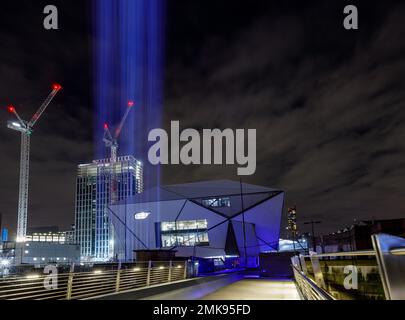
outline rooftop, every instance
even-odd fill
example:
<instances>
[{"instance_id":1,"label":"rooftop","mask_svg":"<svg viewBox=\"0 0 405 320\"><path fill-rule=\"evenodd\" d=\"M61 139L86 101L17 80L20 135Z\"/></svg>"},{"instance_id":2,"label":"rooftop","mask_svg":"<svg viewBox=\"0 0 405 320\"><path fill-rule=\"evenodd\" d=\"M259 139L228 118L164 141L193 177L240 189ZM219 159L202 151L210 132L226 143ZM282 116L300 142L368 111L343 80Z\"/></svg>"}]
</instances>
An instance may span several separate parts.
<instances>
[{"instance_id":1,"label":"rooftop","mask_svg":"<svg viewBox=\"0 0 405 320\"><path fill-rule=\"evenodd\" d=\"M242 190L243 195L252 194L259 194L280 193L282 190L245 183L241 183L237 181L227 180L212 180L206 181L171 185L160 186L149 189L128 199L126 202L137 203L163 201L186 199L197 199L224 196L239 196Z\"/></svg>"}]
</instances>

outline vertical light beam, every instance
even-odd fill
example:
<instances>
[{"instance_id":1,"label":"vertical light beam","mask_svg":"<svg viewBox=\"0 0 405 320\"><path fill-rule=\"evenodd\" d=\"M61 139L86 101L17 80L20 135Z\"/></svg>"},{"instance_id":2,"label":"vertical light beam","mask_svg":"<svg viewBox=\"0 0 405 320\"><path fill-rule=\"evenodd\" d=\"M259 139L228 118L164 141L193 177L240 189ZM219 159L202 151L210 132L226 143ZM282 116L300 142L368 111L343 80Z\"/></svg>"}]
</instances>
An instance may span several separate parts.
<instances>
[{"instance_id":1,"label":"vertical light beam","mask_svg":"<svg viewBox=\"0 0 405 320\"><path fill-rule=\"evenodd\" d=\"M136 107L129 117L120 137L119 155L133 155L144 163L144 182L146 189L160 184L160 167L148 165L147 156L148 147L147 136L150 130L161 126L163 107L163 80L165 9L165 0L94 0L93 5L94 56L93 65L95 85L94 91L95 113L95 150L97 158L109 157L102 140L104 123L117 124L125 111L128 100L132 100L136 103Z\"/></svg>"},{"instance_id":2,"label":"vertical light beam","mask_svg":"<svg viewBox=\"0 0 405 320\"><path fill-rule=\"evenodd\" d=\"M104 124L107 122L116 126L125 112L129 100L134 101L136 106L129 116L120 136L118 155L132 155L144 164L144 189L160 185L161 172L160 167L150 165L147 158L148 150L150 146L147 139L149 130L162 127L163 97L164 32L165 22L165 0L93 0L92 4L93 16L93 53L95 120L94 133L96 158L108 158L108 152L103 143ZM120 246L124 245L126 252L125 256L131 257L136 240L132 232L126 232L130 225L115 225L116 240L120 242ZM126 221L126 210L117 214Z\"/></svg>"}]
</instances>

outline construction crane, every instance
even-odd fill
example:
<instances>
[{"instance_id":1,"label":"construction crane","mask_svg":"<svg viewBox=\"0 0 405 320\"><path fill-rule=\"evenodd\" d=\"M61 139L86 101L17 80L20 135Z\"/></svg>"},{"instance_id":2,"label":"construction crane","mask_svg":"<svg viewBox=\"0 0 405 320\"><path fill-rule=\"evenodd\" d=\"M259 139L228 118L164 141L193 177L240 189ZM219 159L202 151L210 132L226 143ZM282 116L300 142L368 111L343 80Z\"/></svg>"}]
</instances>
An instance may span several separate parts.
<instances>
[{"instance_id":1,"label":"construction crane","mask_svg":"<svg viewBox=\"0 0 405 320\"><path fill-rule=\"evenodd\" d=\"M117 161L118 139L129 113L134 105L134 101L129 101L127 105L127 108L125 113L120 123L114 132L113 136L110 131L109 126L106 122L104 125L104 133L103 142L105 143L106 147L111 149L110 163L113 164Z\"/></svg>"},{"instance_id":2,"label":"construction crane","mask_svg":"<svg viewBox=\"0 0 405 320\"><path fill-rule=\"evenodd\" d=\"M126 120L131 110L134 105L134 102L130 100L127 104L127 108L122 119L118 126L115 130L113 135L111 134L108 123L104 123L104 132L103 141L106 147L110 149L110 169L109 173L110 185L110 189L109 204L114 204L118 199L118 195L117 188L118 184L116 172L116 167L118 147L118 139L120 135ZM114 241L110 241L109 250L114 253L114 246L116 245ZM112 223L109 234L110 239L114 238L112 230L113 230Z\"/></svg>"},{"instance_id":3,"label":"construction crane","mask_svg":"<svg viewBox=\"0 0 405 320\"><path fill-rule=\"evenodd\" d=\"M27 226L28 191L29 187L29 169L30 147L30 138L33 131L33 128L52 100L55 96L62 88L60 84L53 84L51 93L47 97L39 108L32 117L30 121L23 121L13 105L8 106L8 111L14 114L17 120L8 121L7 128L21 132L21 144L20 167L19 190L18 215L17 226L17 242L23 242L25 241Z\"/></svg>"}]
</instances>

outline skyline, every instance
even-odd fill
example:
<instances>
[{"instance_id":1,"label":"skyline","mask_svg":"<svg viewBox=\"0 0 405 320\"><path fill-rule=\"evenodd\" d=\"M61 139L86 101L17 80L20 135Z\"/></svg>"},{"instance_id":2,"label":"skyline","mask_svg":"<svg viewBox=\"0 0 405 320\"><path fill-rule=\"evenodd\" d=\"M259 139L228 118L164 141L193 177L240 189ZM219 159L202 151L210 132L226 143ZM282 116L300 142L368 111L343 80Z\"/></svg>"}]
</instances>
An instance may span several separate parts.
<instances>
[{"instance_id":1,"label":"skyline","mask_svg":"<svg viewBox=\"0 0 405 320\"><path fill-rule=\"evenodd\" d=\"M403 37L405 30L402 22L405 6L398 1L387 1L391 4L368 6L366 1L351 1L360 8L360 28L357 32L343 29L343 2L325 5L322 1L311 1L310 5L293 1L277 4L259 0L247 8L242 1L207 4L202 0L191 3L176 0L167 2L165 89L163 127L170 128L170 121L179 120L185 128L257 128L257 170L254 176L243 178L244 182L282 189L286 192L284 222L287 207L297 204L298 222L301 231L311 231L303 222L314 219L323 221L316 232L327 233L351 224L354 219L400 218L404 216L405 174L405 121L403 80L405 66ZM9 45L0 54L0 106L13 104L24 119L32 114L46 94L52 81L60 82L64 89L42 117L32 140L28 226L60 225L64 229L74 222L74 202L76 166L95 159L95 132L102 134L102 128L95 128L92 65L92 42L90 26L90 4L84 1L74 5L55 1L59 7L61 29L57 31L44 31L41 25L43 1L34 3L23 1L27 9L23 12L16 10L21 4L6 4L0 20L0 41ZM19 154L19 136L5 127L9 117L6 110L2 110L0 117L1 158L0 181L1 198L0 211L3 215L3 224L14 232L17 218ZM162 184L172 184L217 179L238 179L235 166L163 166ZM147 161L147 155L133 155L137 158ZM127 155L124 148L118 155ZM22 25L14 21L26 21Z\"/></svg>"}]
</instances>

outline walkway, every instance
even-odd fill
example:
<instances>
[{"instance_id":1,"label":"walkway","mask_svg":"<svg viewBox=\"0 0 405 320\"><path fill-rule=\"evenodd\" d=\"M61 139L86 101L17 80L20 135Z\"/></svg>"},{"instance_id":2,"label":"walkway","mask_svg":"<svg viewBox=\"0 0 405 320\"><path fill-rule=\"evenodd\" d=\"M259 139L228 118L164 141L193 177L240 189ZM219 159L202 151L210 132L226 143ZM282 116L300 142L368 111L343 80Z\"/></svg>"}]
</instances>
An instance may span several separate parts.
<instances>
[{"instance_id":1,"label":"walkway","mask_svg":"<svg viewBox=\"0 0 405 320\"><path fill-rule=\"evenodd\" d=\"M218 285L211 283L172 291L152 296L147 298L149 300L193 300L197 299L206 300L300 300L300 297L294 282L290 280L275 280L255 278L245 278L238 281L226 285L218 283Z\"/></svg>"},{"instance_id":2,"label":"walkway","mask_svg":"<svg viewBox=\"0 0 405 320\"><path fill-rule=\"evenodd\" d=\"M223 288L205 296L201 299L206 300L301 300L294 282L281 280L280 281L259 279L244 279Z\"/></svg>"}]
</instances>

